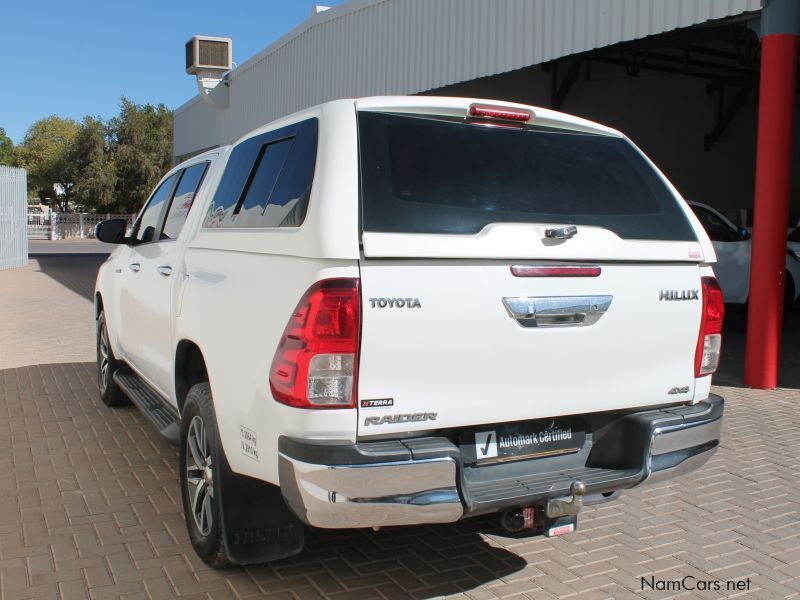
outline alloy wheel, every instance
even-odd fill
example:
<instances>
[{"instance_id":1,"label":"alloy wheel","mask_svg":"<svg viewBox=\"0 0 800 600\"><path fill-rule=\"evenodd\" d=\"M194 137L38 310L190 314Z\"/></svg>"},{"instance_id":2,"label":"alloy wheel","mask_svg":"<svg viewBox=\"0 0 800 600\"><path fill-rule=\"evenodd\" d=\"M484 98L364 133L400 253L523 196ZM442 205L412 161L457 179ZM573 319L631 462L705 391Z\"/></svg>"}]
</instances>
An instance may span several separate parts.
<instances>
[{"instance_id":1,"label":"alloy wheel","mask_svg":"<svg viewBox=\"0 0 800 600\"><path fill-rule=\"evenodd\" d=\"M99 339L99 352L100 356L99 367L99 383L101 393L105 393L109 386L111 374L110 363L110 352L107 329L104 323L100 326Z\"/></svg>"},{"instance_id":2,"label":"alloy wheel","mask_svg":"<svg viewBox=\"0 0 800 600\"><path fill-rule=\"evenodd\" d=\"M214 494L212 461L205 427L201 416L195 416L190 424L186 440L186 479L191 510L195 525L202 536L206 537L210 534L213 524L212 502Z\"/></svg>"}]
</instances>

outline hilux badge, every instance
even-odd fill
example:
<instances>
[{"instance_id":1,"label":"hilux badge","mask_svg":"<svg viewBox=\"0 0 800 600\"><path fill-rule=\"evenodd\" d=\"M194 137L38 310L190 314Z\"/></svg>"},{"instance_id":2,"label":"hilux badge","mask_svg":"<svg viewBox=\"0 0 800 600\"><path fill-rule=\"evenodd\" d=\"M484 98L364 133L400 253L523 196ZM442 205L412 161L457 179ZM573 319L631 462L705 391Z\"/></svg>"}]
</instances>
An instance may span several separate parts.
<instances>
[{"instance_id":1,"label":"hilux badge","mask_svg":"<svg viewBox=\"0 0 800 600\"><path fill-rule=\"evenodd\" d=\"M699 300L699 290L660 290L659 295L659 301L672 301L695 300Z\"/></svg>"}]
</instances>

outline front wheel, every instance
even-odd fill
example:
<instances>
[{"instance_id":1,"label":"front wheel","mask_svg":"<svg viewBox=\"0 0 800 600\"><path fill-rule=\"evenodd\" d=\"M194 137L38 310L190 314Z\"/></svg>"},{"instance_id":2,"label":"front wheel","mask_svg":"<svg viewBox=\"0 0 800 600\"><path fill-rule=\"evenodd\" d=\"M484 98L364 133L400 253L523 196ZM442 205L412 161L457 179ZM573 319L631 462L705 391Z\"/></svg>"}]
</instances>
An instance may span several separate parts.
<instances>
[{"instance_id":1,"label":"front wheel","mask_svg":"<svg viewBox=\"0 0 800 600\"><path fill-rule=\"evenodd\" d=\"M214 568L222 568L231 565L224 547L220 505L221 463L217 429L209 383L195 384L189 391L182 412L180 451L180 472L183 508L190 539L194 550L205 563Z\"/></svg>"}]
</instances>

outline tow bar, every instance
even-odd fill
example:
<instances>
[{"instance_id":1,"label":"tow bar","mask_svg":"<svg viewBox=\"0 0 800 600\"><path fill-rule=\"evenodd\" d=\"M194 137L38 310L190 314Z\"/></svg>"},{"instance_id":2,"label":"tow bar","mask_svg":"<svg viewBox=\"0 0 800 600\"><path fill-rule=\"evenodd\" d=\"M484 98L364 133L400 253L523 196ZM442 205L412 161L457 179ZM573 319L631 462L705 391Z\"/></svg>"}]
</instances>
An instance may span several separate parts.
<instances>
[{"instance_id":1,"label":"tow bar","mask_svg":"<svg viewBox=\"0 0 800 600\"><path fill-rule=\"evenodd\" d=\"M507 510L501 515L501 525L505 531L511 534L533 533L540 532L549 537L559 536L575 531L577 524L577 516L583 505L583 497L586 493L586 485L580 481L574 481L570 487L571 498L558 498L549 500L543 505L539 505Z\"/></svg>"},{"instance_id":2,"label":"tow bar","mask_svg":"<svg viewBox=\"0 0 800 600\"><path fill-rule=\"evenodd\" d=\"M586 492L586 485L580 481L575 481L571 484L570 491L572 495L572 500L564 499L556 499L548 500L545 507L546 517L553 519L566 516L576 516L583 506L583 497Z\"/></svg>"}]
</instances>

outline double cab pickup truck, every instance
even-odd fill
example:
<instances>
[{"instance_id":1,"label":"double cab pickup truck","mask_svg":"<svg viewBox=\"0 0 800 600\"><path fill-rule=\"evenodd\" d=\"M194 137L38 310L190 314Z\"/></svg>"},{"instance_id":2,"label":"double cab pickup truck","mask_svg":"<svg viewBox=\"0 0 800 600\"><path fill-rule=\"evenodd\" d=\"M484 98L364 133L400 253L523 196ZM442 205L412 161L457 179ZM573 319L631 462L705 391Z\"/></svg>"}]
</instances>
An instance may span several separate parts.
<instances>
[{"instance_id":1,"label":"double cab pickup truck","mask_svg":"<svg viewBox=\"0 0 800 600\"><path fill-rule=\"evenodd\" d=\"M713 273L714 249L694 213L656 166L620 131L544 108L480 99L421 97L378 97L327 102L260 127L231 145L209 150L174 167L159 183L129 230L121 219L100 222L95 236L118 246L99 270L95 294L99 392L107 406L134 403L180 451L180 483L188 535L198 555L213 567L273 560L301 552L306 528L356 528L445 523L494 512L509 535L561 535L575 530L582 506L615 498L622 490L689 472L707 462L719 444L724 400L711 393L711 379L720 357L723 299Z\"/></svg>"}]
</instances>

